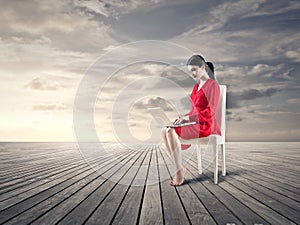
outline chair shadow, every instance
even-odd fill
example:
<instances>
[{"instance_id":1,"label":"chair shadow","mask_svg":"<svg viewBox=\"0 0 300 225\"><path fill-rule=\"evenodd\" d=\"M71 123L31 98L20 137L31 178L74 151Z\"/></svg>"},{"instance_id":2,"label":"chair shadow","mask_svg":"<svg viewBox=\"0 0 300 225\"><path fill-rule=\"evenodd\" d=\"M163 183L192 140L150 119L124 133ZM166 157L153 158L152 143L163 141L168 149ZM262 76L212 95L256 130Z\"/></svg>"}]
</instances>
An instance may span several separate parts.
<instances>
[{"instance_id":1,"label":"chair shadow","mask_svg":"<svg viewBox=\"0 0 300 225\"><path fill-rule=\"evenodd\" d=\"M213 173L209 171L207 172L203 171L205 172L203 174L199 174L193 178L191 178L185 179L185 183L184 181L183 185L188 184L192 184L202 182L212 182L213 184L213 179L214 175ZM221 172L219 170L218 177L218 183L226 182L227 177L231 177L240 176L247 173L245 170L237 170L233 171L227 171L226 176L222 176Z\"/></svg>"}]
</instances>

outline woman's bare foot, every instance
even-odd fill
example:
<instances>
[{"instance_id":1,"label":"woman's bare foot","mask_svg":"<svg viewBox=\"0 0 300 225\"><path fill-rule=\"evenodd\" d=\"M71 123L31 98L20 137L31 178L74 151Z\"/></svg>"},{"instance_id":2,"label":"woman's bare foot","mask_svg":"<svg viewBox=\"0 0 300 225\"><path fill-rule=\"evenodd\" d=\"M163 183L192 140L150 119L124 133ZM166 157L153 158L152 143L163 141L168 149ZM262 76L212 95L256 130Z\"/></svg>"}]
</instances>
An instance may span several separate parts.
<instances>
[{"instance_id":1,"label":"woman's bare foot","mask_svg":"<svg viewBox=\"0 0 300 225\"><path fill-rule=\"evenodd\" d=\"M173 186L179 186L183 184L184 182L184 177L186 170L186 168L182 167L181 169L177 171L174 178L171 182L170 185Z\"/></svg>"}]
</instances>

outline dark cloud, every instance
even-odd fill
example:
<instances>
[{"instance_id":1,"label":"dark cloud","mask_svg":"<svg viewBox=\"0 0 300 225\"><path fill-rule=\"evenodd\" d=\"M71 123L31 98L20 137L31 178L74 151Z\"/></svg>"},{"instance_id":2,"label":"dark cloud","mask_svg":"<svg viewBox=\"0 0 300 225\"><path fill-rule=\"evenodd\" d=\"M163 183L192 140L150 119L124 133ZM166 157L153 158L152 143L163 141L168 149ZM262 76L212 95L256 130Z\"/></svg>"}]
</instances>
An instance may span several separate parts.
<instances>
[{"instance_id":1,"label":"dark cloud","mask_svg":"<svg viewBox=\"0 0 300 225\"><path fill-rule=\"evenodd\" d=\"M236 108L238 107L238 101L239 103L238 97L237 95L231 92L228 92L227 95L226 107L227 109Z\"/></svg>"},{"instance_id":2,"label":"dark cloud","mask_svg":"<svg viewBox=\"0 0 300 225\"><path fill-rule=\"evenodd\" d=\"M243 121L245 119L241 114L237 112L233 112L229 110L227 110L226 113L226 121L229 122L227 121L239 122Z\"/></svg>"},{"instance_id":3,"label":"dark cloud","mask_svg":"<svg viewBox=\"0 0 300 225\"><path fill-rule=\"evenodd\" d=\"M243 100L251 100L262 97L269 97L273 95L279 91L280 91L279 89L275 88L268 88L270 89L263 90L251 89L243 91L240 95L240 99Z\"/></svg>"},{"instance_id":4,"label":"dark cloud","mask_svg":"<svg viewBox=\"0 0 300 225\"><path fill-rule=\"evenodd\" d=\"M227 95L227 108L229 109L234 108L238 108L241 102L243 101L250 100L254 100L258 98L269 97L270 97L279 92L281 91L283 91L278 88L269 88L264 90L252 89L248 89L241 92L228 92Z\"/></svg>"},{"instance_id":5,"label":"dark cloud","mask_svg":"<svg viewBox=\"0 0 300 225\"><path fill-rule=\"evenodd\" d=\"M112 21L111 25L113 29L118 30L119 34L133 40L140 39L168 39L180 34L193 26L193 24L197 23L198 19L195 15L203 15L203 19L208 13L204 10L209 3L206 3L202 1L193 1L164 1L164 4L159 7L141 7L133 11L129 14L125 14L121 15L120 20L116 20ZM185 15L185 19L179 19L178 15Z\"/></svg>"}]
</instances>

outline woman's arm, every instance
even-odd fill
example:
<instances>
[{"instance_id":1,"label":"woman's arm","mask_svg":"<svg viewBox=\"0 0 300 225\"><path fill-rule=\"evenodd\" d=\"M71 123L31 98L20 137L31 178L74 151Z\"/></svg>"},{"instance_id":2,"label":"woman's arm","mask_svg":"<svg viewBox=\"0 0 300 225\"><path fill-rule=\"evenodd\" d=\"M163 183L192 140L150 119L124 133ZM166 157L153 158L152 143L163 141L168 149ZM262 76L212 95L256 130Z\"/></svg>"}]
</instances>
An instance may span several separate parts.
<instances>
[{"instance_id":1,"label":"woman's arm","mask_svg":"<svg viewBox=\"0 0 300 225\"><path fill-rule=\"evenodd\" d=\"M220 88L217 82L214 82L211 88L209 89L207 98L208 100L210 111L210 113L212 117L215 116L217 109L220 96Z\"/></svg>"},{"instance_id":2,"label":"woman's arm","mask_svg":"<svg viewBox=\"0 0 300 225\"><path fill-rule=\"evenodd\" d=\"M208 104L208 105L204 110L200 111L199 112L200 115L199 116L203 118L210 119L214 117L215 116L218 105L220 94L220 88L217 82L212 82L211 86L207 89L205 90L205 94Z\"/></svg>"}]
</instances>

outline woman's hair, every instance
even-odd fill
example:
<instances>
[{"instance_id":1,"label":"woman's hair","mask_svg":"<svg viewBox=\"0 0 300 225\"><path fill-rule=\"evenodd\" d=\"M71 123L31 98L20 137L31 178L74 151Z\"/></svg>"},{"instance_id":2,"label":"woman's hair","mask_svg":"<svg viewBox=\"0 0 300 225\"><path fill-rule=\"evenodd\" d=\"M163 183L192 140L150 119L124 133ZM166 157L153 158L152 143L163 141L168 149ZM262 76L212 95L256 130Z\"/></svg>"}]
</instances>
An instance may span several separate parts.
<instances>
[{"instance_id":1,"label":"woman's hair","mask_svg":"<svg viewBox=\"0 0 300 225\"><path fill-rule=\"evenodd\" d=\"M204 58L202 56L198 55L192 55L187 62L187 65L193 65L201 67L203 65L205 65L205 70L207 71L208 75L211 79L216 80L216 78L214 74L214 66L212 62L206 62Z\"/></svg>"}]
</instances>

